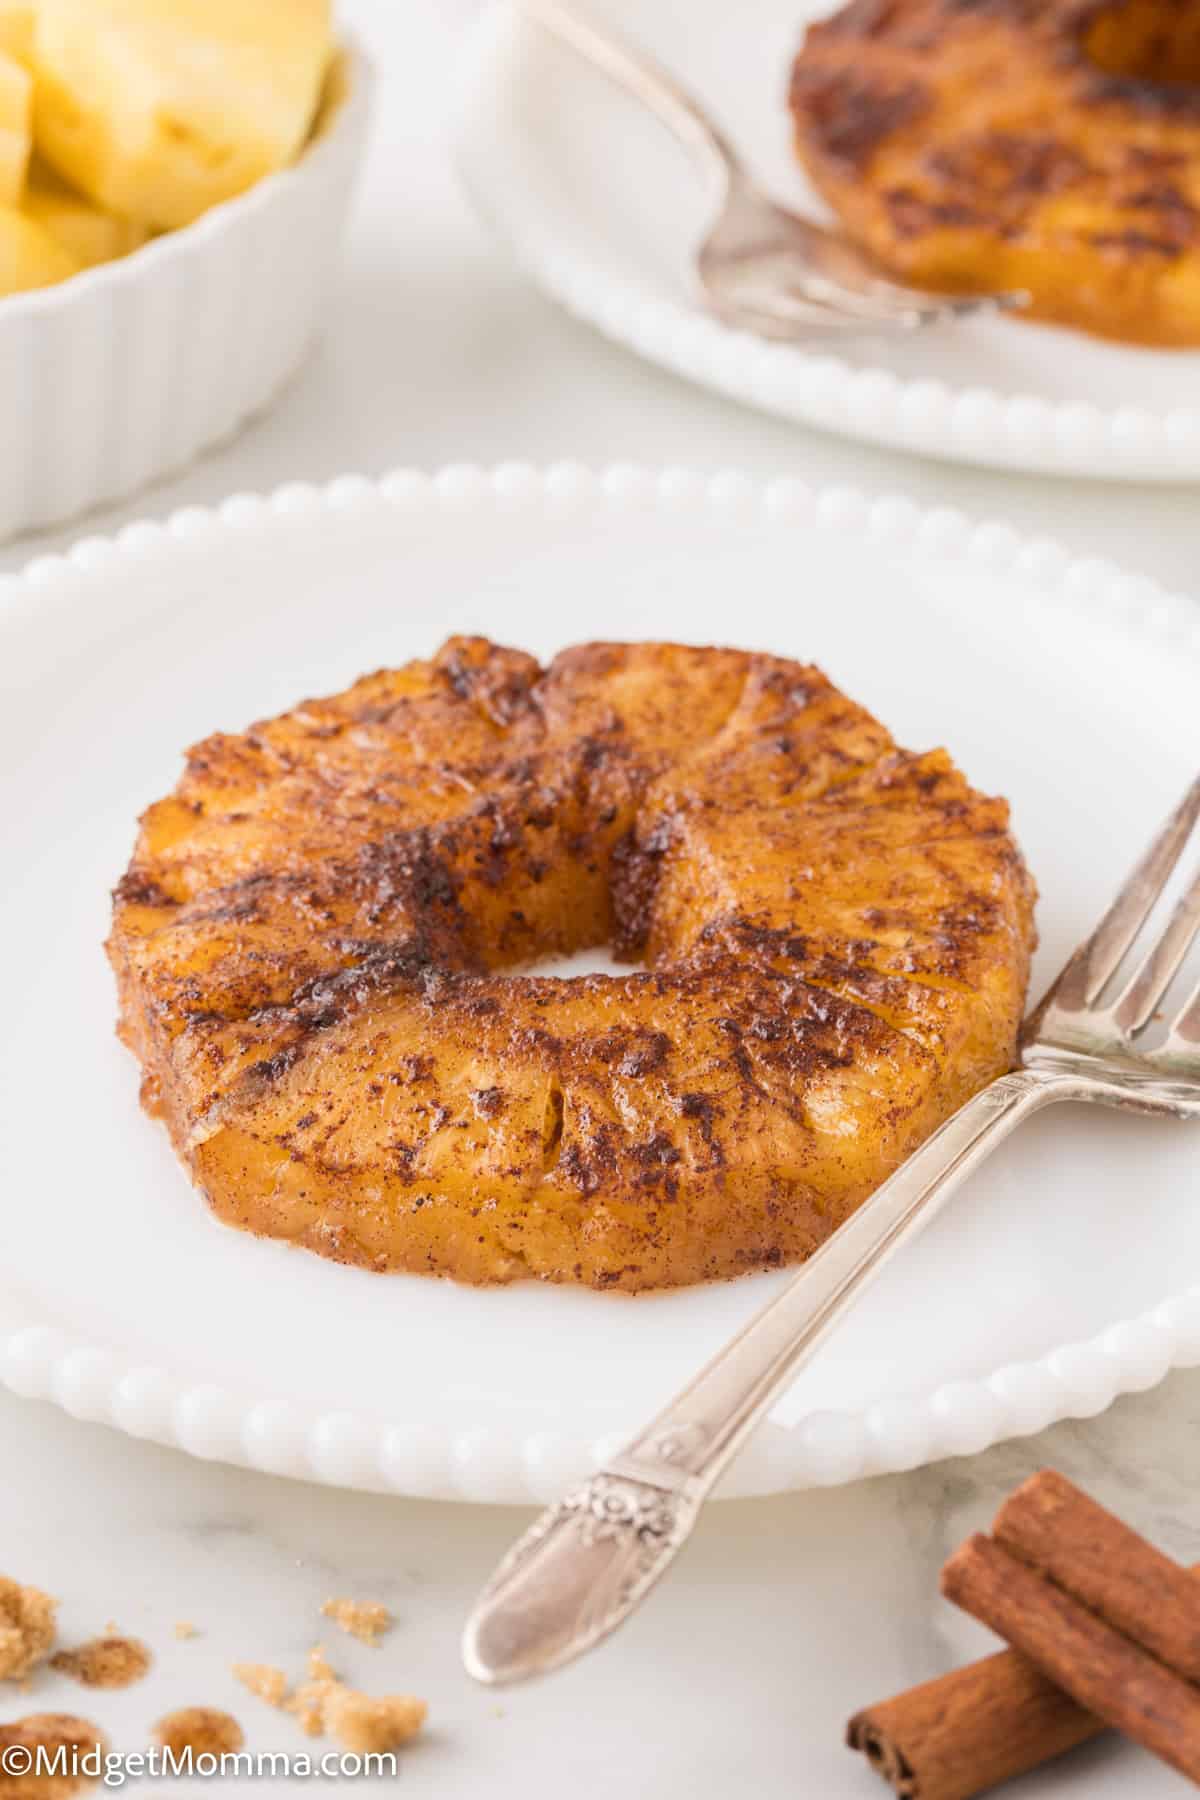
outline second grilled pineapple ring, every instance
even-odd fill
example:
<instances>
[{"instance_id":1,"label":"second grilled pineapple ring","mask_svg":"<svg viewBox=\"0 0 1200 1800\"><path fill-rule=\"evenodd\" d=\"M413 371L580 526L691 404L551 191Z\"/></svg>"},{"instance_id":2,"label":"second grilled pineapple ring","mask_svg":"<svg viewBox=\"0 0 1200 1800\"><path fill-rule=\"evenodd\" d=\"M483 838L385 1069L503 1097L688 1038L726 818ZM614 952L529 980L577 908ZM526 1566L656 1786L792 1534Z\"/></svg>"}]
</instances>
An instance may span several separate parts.
<instances>
[{"instance_id":1,"label":"second grilled pineapple ring","mask_svg":"<svg viewBox=\"0 0 1200 1800\"><path fill-rule=\"evenodd\" d=\"M150 808L116 904L110 951L120 987L123 1034L144 1065L144 1095L222 1219L367 1267L437 1272L480 1283L528 1275L631 1289L691 1282L803 1257L940 1121L1012 1060L1032 937L1030 886L1000 803L974 794L943 752L913 757L813 668L763 655L652 644L579 646L548 665L480 640L451 640L433 660L367 677L346 692L196 748L176 792ZM520 975L523 962L609 940L646 967L626 974L560 979Z\"/></svg>"},{"instance_id":2,"label":"second grilled pineapple ring","mask_svg":"<svg viewBox=\"0 0 1200 1800\"><path fill-rule=\"evenodd\" d=\"M853 234L896 274L919 286L960 291L1026 289L1033 298L1028 315L1121 339L1174 346L1200 345L1200 9L1170 0L991 0L980 6L953 0L853 0L831 19L811 27L794 68L791 95L799 154L817 186Z\"/></svg>"}]
</instances>

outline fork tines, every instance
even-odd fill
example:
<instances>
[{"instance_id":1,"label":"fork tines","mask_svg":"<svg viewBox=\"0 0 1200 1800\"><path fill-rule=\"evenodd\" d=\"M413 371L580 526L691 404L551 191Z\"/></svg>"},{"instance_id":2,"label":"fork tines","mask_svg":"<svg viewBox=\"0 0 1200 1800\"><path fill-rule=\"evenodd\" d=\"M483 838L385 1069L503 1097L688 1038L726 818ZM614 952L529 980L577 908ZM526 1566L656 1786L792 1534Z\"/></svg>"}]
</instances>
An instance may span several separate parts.
<instances>
[{"instance_id":1,"label":"fork tines","mask_svg":"<svg viewBox=\"0 0 1200 1800\"><path fill-rule=\"evenodd\" d=\"M1193 837L1200 819L1200 780L1198 776L1128 879L1089 939L1080 947L1051 997L1052 1010L1064 1013L1102 1012L1110 1017L1118 1037L1130 1039L1150 1022L1182 967L1200 931L1200 867L1196 870L1159 937L1134 967L1110 1005L1102 1006L1100 1001L1145 926ZM1198 986L1174 1021L1167 1052L1200 1044L1200 990Z\"/></svg>"}]
</instances>

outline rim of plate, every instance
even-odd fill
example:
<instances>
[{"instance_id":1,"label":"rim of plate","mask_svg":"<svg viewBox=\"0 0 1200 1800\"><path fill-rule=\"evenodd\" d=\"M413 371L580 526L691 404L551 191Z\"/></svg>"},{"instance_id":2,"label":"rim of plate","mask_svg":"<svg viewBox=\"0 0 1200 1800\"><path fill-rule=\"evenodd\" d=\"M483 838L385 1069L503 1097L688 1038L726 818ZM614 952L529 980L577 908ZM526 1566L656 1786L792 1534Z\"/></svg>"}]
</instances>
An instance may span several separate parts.
<instances>
[{"instance_id":1,"label":"rim of plate","mask_svg":"<svg viewBox=\"0 0 1200 1800\"><path fill-rule=\"evenodd\" d=\"M490 47L494 9L486 9L476 23L457 96L456 168L472 206L531 281L574 317L648 361L762 411L851 438L950 462L1034 473L1125 481L1180 482L1200 477L1200 405L1157 411L1131 404L1105 408L1085 400L1049 401L1033 393L1007 393L982 384L957 385L936 378L899 376L884 363L852 364L830 350L771 342L732 328L696 307L642 294L630 283L543 240L481 187L463 153L464 128Z\"/></svg>"},{"instance_id":2,"label":"rim of plate","mask_svg":"<svg viewBox=\"0 0 1200 1800\"><path fill-rule=\"evenodd\" d=\"M552 516L574 506L602 507L614 515L654 509L675 516L710 513L777 520L987 569L1039 589L1044 604L1090 621L1099 614L1200 664L1200 606L1103 559L1076 557L1051 539L1025 537L1004 520L973 520L953 509L926 509L898 496L873 499L846 487L815 489L795 477L761 481L732 470L705 477L673 466L657 471L621 464L596 472L568 462L545 467L510 462L488 470L463 463L429 474L404 467L376 480L350 474L321 487L293 482L267 495L236 494L215 508L187 507L160 521L140 520L111 537L85 537L64 554L39 557L0 581L0 631L16 632L32 611L86 604L88 579L110 575L115 565L169 552L173 541L246 534L267 519L383 509L400 517L498 508ZM60 1330L48 1308L0 1286L0 1383L17 1395L51 1400L72 1414L206 1458L327 1484L437 1498L508 1503L543 1502L562 1490L555 1470L600 1465L619 1446L566 1432L533 1431L516 1444L488 1425L436 1436L412 1431L401 1421L282 1402L246 1387L236 1392L149 1365L119 1343L100 1342ZM1200 1284L1083 1341L1061 1345L1039 1358L857 1411L813 1412L790 1426L768 1421L722 1487L726 1496L777 1492L908 1469L1039 1431L1058 1420L1098 1414L1119 1395L1150 1388L1174 1368L1200 1364Z\"/></svg>"}]
</instances>

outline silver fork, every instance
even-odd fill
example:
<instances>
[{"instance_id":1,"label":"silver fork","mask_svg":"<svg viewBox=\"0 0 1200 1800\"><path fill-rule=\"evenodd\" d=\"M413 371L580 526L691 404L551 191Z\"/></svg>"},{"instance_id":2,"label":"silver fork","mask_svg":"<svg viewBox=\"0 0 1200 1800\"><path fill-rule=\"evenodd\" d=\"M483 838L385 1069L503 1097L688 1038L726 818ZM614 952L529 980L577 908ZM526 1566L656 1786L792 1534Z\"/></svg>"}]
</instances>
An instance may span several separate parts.
<instances>
[{"instance_id":1,"label":"silver fork","mask_svg":"<svg viewBox=\"0 0 1200 1800\"><path fill-rule=\"evenodd\" d=\"M823 331L908 330L946 320L1024 306L1028 297L1021 293L993 293L965 297L934 294L896 284L848 238L779 207L749 175L736 151L697 103L660 66L607 33L562 0L519 0L520 8L647 107L692 156L713 192L714 220L694 257L694 278L702 301L727 324L768 338L791 341Z\"/></svg>"},{"instance_id":2,"label":"silver fork","mask_svg":"<svg viewBox=\"0 0 1200 1800\"><path fill-rule=\"evenodd\" d=\"M518 1680L558 1667L598 1642L626 1618L664 1573L690 1534L706 1496L763 1415L897 1249L938 1211L956 1187L1022 1119L1054 1101L1087 1101L1159 1117L1200 1119L1200 985L1180 1007L1161 1044L1147 1049L1143 1036L1200 932L1200 867L1157 940L1122 980L1122 968L1200 820L1200 784L1198 777L1088 940L1077 950L1022 1031L1019 1066L978 1093L916 1151L797 1273L787 1285L623 1452L579 1489L544 1512L502 1561L467 1622L462 1648L468 1672L488 1684Z\"/></svg>"}]
</instances>

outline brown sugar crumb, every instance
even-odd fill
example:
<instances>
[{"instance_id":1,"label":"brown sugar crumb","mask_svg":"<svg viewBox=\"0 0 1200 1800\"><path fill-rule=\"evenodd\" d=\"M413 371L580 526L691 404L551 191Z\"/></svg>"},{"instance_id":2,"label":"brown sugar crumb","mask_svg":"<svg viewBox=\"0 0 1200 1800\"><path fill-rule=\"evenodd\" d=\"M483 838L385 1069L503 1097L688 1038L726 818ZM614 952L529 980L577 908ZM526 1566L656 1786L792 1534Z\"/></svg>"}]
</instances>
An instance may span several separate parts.
<instances>
[{"instance_id":1,"label":"brown sugar crumb","mask_svg":"<svg viewBox=\"0 0 1200 1800\"><path fill-rule=\"evenodd\" d=\"M108 1635L90 1640L79 1646L58 1652L50 1660L51 1668L76 1680L85 1686L108 1689L123 1688L143 1678L149 1669L152 1659L148 1646L135 1638L116 1635Z\"/></svg>"},{"instance_id":2,"label":"brown sugar crumb","mask_svg":"<svg viewBox=\"0 0 1200 1800\"><path fill-rule=\"evenodd\" d=\"M47 1657L55 1641L57 1602L38 1588L22 1585L7 1577L0 1576L0 1679L23 1681L33 1669Z\"/></svg>"},{"instance_id":3,"label":"brown sugar crumb","mask_svg":"<svg viewBox=\"0 0 1200 1800\"><path fill-rule=\"evenodd\" d=\"M339 1685L338 1679L326 1659L322 1646L317 1645L310 1650L308 1658L308 1677L284 1703L285 1709L293 1714L307 1735L316 1736L323 1734L325 1726L325 1710L332 1692Z\"/></svg>"},{"instance_id":4,"label":"brown sugar crumb","mask_svg":"<svg viewBox=\"0 0 1200 1800\"><path fill-rule=\"evenodd\" d=\"M102 1771L102 1760L108 1749L108 1740L96 1726L86 1719L63 1713L32 1714L0 1726L0 1768L4 1763L4 1753L17 1749L30 1752L31 1762L40 1748L52 1759L61 1751L66 1752L62 1774L39 1772L33 1766L27 1774L11 1768L0 1774L0 1795L5 1800L65 1800L93 1782ZM98 1767L92 1773L78 1769L83 1757L97 1755Z\"/></svg>"},{"instance_id":5,"label":"brown sugar crumb","mask_svg":"<svg viewBox=\"0 0 1200 1800\"><path fill-rule=\"evenodd\" d=\"M284 1709L295 1717L306 1735L317 1736L323 1734L325 1708L332 1683L310 1681L299 1685L293 1694L283 1703Z\"/></svg>"},{"instance_id":6,"label":"brown sugar crumb","mask_svg":"<svg viewBox=\"0 0 1200 1800\"><path fill-rule=\"evenodd\" d=\"M258 1663L235 1663L232 1667L232 1673L254 1696L275 1707L282 1707L287 1696L288 1686L286 1677L281 1669L270 1665Z\"/></svg>"},{"instance_id":7,"label":"brown sugar crumb","mask_svg":"<svg viewBox=\"0 0 1200 1800\"><path fill-rule=\"evenodd\" d=\"M159 1744L178 1758L190 1750L193 1756L234 1754L244 1746L245 1736L239 1722L230 1714L221 1710L202 1706L193 1706L175 1710L161 1718L153 1728L152 1734Z\"/></svg>"},{"instance_id":8,"label":"brown sugar crumb","mask_svg":"<svg viewBox=\"0 0 1200 1800\"><path fill-rule=\"evenodd\" d=\"M324 1727L324 1697L313 1693L313 1684L303 1684L284 1704L284 1709L293 1715L307 1736L318 1736L322 1734Z\"/></svg>"},{"instance_id":9,"label":"brown sugar crumb","mask_svg":"<svg viewBox=\"0 0 1200 1800\"><path fill-rule=\"evenodd\" d=\"M356 1602L348 1598L330 1598L322 1605L321 1613L335 1622L344 1632L373 1647L377 1647L381 1638L391 1627L393 1620L389 1609L380 1602Z\"/></svg>"},{"instance_id":10,"label":"brown sugar crumb","mask_svg":"<svg viewBox=\"0 0 1200 1800\"><path fill-rule=\"evenodd\" d=\"M173 1628L174 1636L177 1640L185 1640L193 1638L198 1635L197 1629L191 1621L181 1620L175 1623Z\"/></svg>"},{"instance_id":11,"label":"brown sugar crumb","mask_svg":"<svg viewBox=\"0 0 1200 1800\"><path fill-rule=\"evenodd\" d=\"M333 1733L347 1750L362 1753L395 1749L418 1733L427 1715L426 1702L409 1696L372 1697L347 1687L329 1665L322 1646L317 1645L309 1652L307 1678L288 1696L282 1671L249 1667L256 1679L264 1674L272 1677L269 1694L247 1680L241 1665L234 1670L255 1691L292 1714L309 1737Z\"/></svg>"},{"instance_id":12,"label":"brown sugar crumb","mask_svg":"<svg viewBox=\"0 0 1200 1800\"><path fill-rule=\"evenodd\" d=\"M289 1695L283 1671L269 1665L234 1664L233 1673L253 1694L292 1714L309 1737L332 1732L348 1751L362 1753L394 1750L418 1733L427 1715L427 1703L414 1697L398 1695L373 1697L346 1687L330 1666L321 1645L309 1651L307 1678Z\"/></svg>"},{"instance_id":13,"label":"brown sugar crumb","mask_svg":"<svg viewBox=\"0 0 1200 1800\"><path fill-rule=\"evenodd\" d=\"M390 1751L399 1747L414 1737L421 1729L428 1712L426 1701L410 1696L389 1696L374 1698L338 1685L325 1706L325 1726L348 1751L361 1754Z\"/></svg>"}]
</instances>

